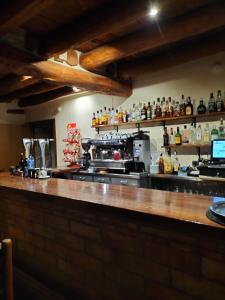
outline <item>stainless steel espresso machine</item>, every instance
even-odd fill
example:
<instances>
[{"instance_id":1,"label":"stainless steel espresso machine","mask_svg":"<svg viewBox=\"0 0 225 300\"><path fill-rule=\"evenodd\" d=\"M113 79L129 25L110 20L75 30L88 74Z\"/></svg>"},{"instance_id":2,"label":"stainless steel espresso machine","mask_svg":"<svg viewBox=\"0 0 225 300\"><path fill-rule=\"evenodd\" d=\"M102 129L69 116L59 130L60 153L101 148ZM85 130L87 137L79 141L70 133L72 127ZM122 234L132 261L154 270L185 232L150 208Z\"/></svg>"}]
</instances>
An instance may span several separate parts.
<instances>
[{"instance_id":1,"label":"stainless steel espresso machine","mask_svg":"<svg viewBox=\"0 0 225 300\"><path fill-rule=\"evenodd\" d=\"M134 133L130 135L121 135L118 137L112 137L109 139L91 139L87 142L92 146L92 160L90 160L89 166L96 172L123 173L129 174L134 172L139 173L149 171L150 159L150 140L149 135L145 134L145 132L141 131L140 132Z\"/></svg>"}]
</instances>

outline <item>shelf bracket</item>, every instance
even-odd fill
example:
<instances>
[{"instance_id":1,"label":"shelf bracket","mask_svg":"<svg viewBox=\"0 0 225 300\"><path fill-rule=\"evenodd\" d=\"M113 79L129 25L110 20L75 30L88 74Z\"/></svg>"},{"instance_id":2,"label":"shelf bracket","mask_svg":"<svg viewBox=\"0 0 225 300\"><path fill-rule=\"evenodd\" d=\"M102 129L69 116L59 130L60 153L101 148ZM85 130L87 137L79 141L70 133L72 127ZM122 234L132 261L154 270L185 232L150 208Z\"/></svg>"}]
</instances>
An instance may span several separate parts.
<instances>
[{"instance_id":1,"label":"shelf bracket","mask_svg":"<svg viewBox=\"0 0 225 300\"><path fill-rule=\"evenodd\" d=\"M201 155L201 151L200 147L197 147L198 157L198 161L200 161Z\"/></svg>"},{"instance_id":2,"label":"shelf bracket","mask_svg":"<svg viewBox=\"0 0 225 300\"><path fill-rule=\"evenodd\" d=\"M197 123L196 116L193 116L192 119L192 121L196 128L196 121Z\"/></svg>"},{"instance_id":3,"label":"shelf bracket","mask_svg":"<svg viewBox=\"0 0 225 300\"><path fill-rule=\"evenodd\" d=\"M136 123L136 128L138 129L138 133L140 130L140 123Z\"/></svg>"},{"instance_id":4,"label":"shelf bracket","mask_svg":"<svg viewBox=\"0 0 225 300\"><path fill-rule=\"evenodd\" d=\"M98 128L100 127L96 127L97 134L99 134L100 129Z\"/></svg>"},{"instance_id":5,"label":"shelf bracket","mask_svg":"<svg viewBox=\"0 0 225 300\"><path fill-rule=\"evenodd\" d=\"M114 131L115 129L117 133L119 130L119 126L118 125L114 125Z\"/></svg>"}]
</instances>

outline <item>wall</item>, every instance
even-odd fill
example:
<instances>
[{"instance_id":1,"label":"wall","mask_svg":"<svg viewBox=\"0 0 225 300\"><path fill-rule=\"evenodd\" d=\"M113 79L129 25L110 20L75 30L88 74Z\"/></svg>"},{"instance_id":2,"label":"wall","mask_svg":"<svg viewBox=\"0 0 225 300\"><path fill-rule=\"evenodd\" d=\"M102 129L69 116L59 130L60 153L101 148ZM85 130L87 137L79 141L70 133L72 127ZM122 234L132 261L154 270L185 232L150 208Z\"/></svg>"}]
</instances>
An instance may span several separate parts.
<instances>
[{"instance_id":1,"label":"wall","mask_svg":"<svg viewBox=\"0 0 225 300\"><path fill-rule=\"evenodd\" d=\"M129 108L132 104L140 101L145 102L164 96L166 97L171 96L172 98L179 99L181 95L190 96L198 103L199 99L203 97L207 103L210 91L216 93L218 89L225 90L225 53L224 52L206 58L152 74L140 76L134 81L134 85L133 95L127 99L117 97L105 96L96 94L75 99L73 96L61 98L61 99L32 108L27 109L26 116L29 121L46 119L55 117L56 125L58 149L58 165L62 166L62 151L63 147L62 140L65 136L66 130L66 124L75 120L81 129L82 137L94 137L96 133L95 130L90 128L92 113L100 108L112 106L116 107L120 105L125 108ZM153 127L145 129L150 131L151 141L151 151L161 153L162 137L163 131L162 127ZM190 164L192 160L197 158L196 155L180 155L179 157L182 164ZM175 128L177 126L169 126Z\"/></svg>"},{"instance_id":2,"label":"wall","mask_svg":"<svg viewBox=\"0 0 225 300\"><path fill-rule=\"evenodd\" d=\"M19 107L13 102L9 104L0 104L0 170L9 170L9 166L13 165L17 165L20 157L20 153L24 151L22 140L23 137L27 137L31 136L31 131L29 126L24 125L25 121L25 115L18 115L6 114L6 110L11 108L15 109Z\"/></svg>"}]
</instances>

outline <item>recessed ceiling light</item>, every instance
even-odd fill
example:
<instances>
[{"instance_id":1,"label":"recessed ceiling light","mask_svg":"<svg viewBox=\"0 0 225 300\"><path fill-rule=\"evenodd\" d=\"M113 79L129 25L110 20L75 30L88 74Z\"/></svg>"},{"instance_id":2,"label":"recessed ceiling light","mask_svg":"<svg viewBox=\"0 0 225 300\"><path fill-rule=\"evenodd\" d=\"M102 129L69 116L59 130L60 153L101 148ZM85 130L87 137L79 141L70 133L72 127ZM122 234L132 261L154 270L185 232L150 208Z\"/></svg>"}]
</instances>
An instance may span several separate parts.
<instances>
[{"instance_id":1,"label":"recessed ceiling light","mask_svg":"<svg viewBox=\"0 0 225 300\"><path fill-rule=\"evenodd\" d=\"M77 92L82 91L80 89L75 86L72 87L72 88L74 92Z\"/></svg>"},{"instance_id":2,"label":"recessed ceiling light","mask_svg":"<svg viewBox=\"0 0 225 300\"><path fill-rule=\"evenodd\" d=\"M151 17L155 17L158 13L159 11L156 7L152 7L150 10L149 14Z\"/></svg>"}]
</instances>

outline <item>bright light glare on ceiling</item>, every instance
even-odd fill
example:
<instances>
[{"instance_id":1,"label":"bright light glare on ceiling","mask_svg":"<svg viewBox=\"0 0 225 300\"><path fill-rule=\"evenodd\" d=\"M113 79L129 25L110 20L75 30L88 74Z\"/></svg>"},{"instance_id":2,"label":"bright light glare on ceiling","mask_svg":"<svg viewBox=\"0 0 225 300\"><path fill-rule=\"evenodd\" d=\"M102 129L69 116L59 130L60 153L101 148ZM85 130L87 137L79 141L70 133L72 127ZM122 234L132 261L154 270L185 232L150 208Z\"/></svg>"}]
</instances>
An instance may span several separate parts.
<instances>
[{"instance_id":1,"label":"bright light glare on ceiling","mask_svg":"<svg viewBox=\"0 0 225 300\"><path fill-rule=\"evenodd\" d=\"M150 10L149 14L151 17L155 17L158 13L159 12L157 8L156 7L152 7Z\"/></svg>"},{"instance_id":2,"label":"bright light glare on ceiling","mask_svg":"<svg viewBox=\"0 0 225 300\"><path fill-rule=\"evenodd\" d=\"M74 92L79 92L81 90L75 86L72 87L72 88Z\"/></svg>"}]
</instances>

